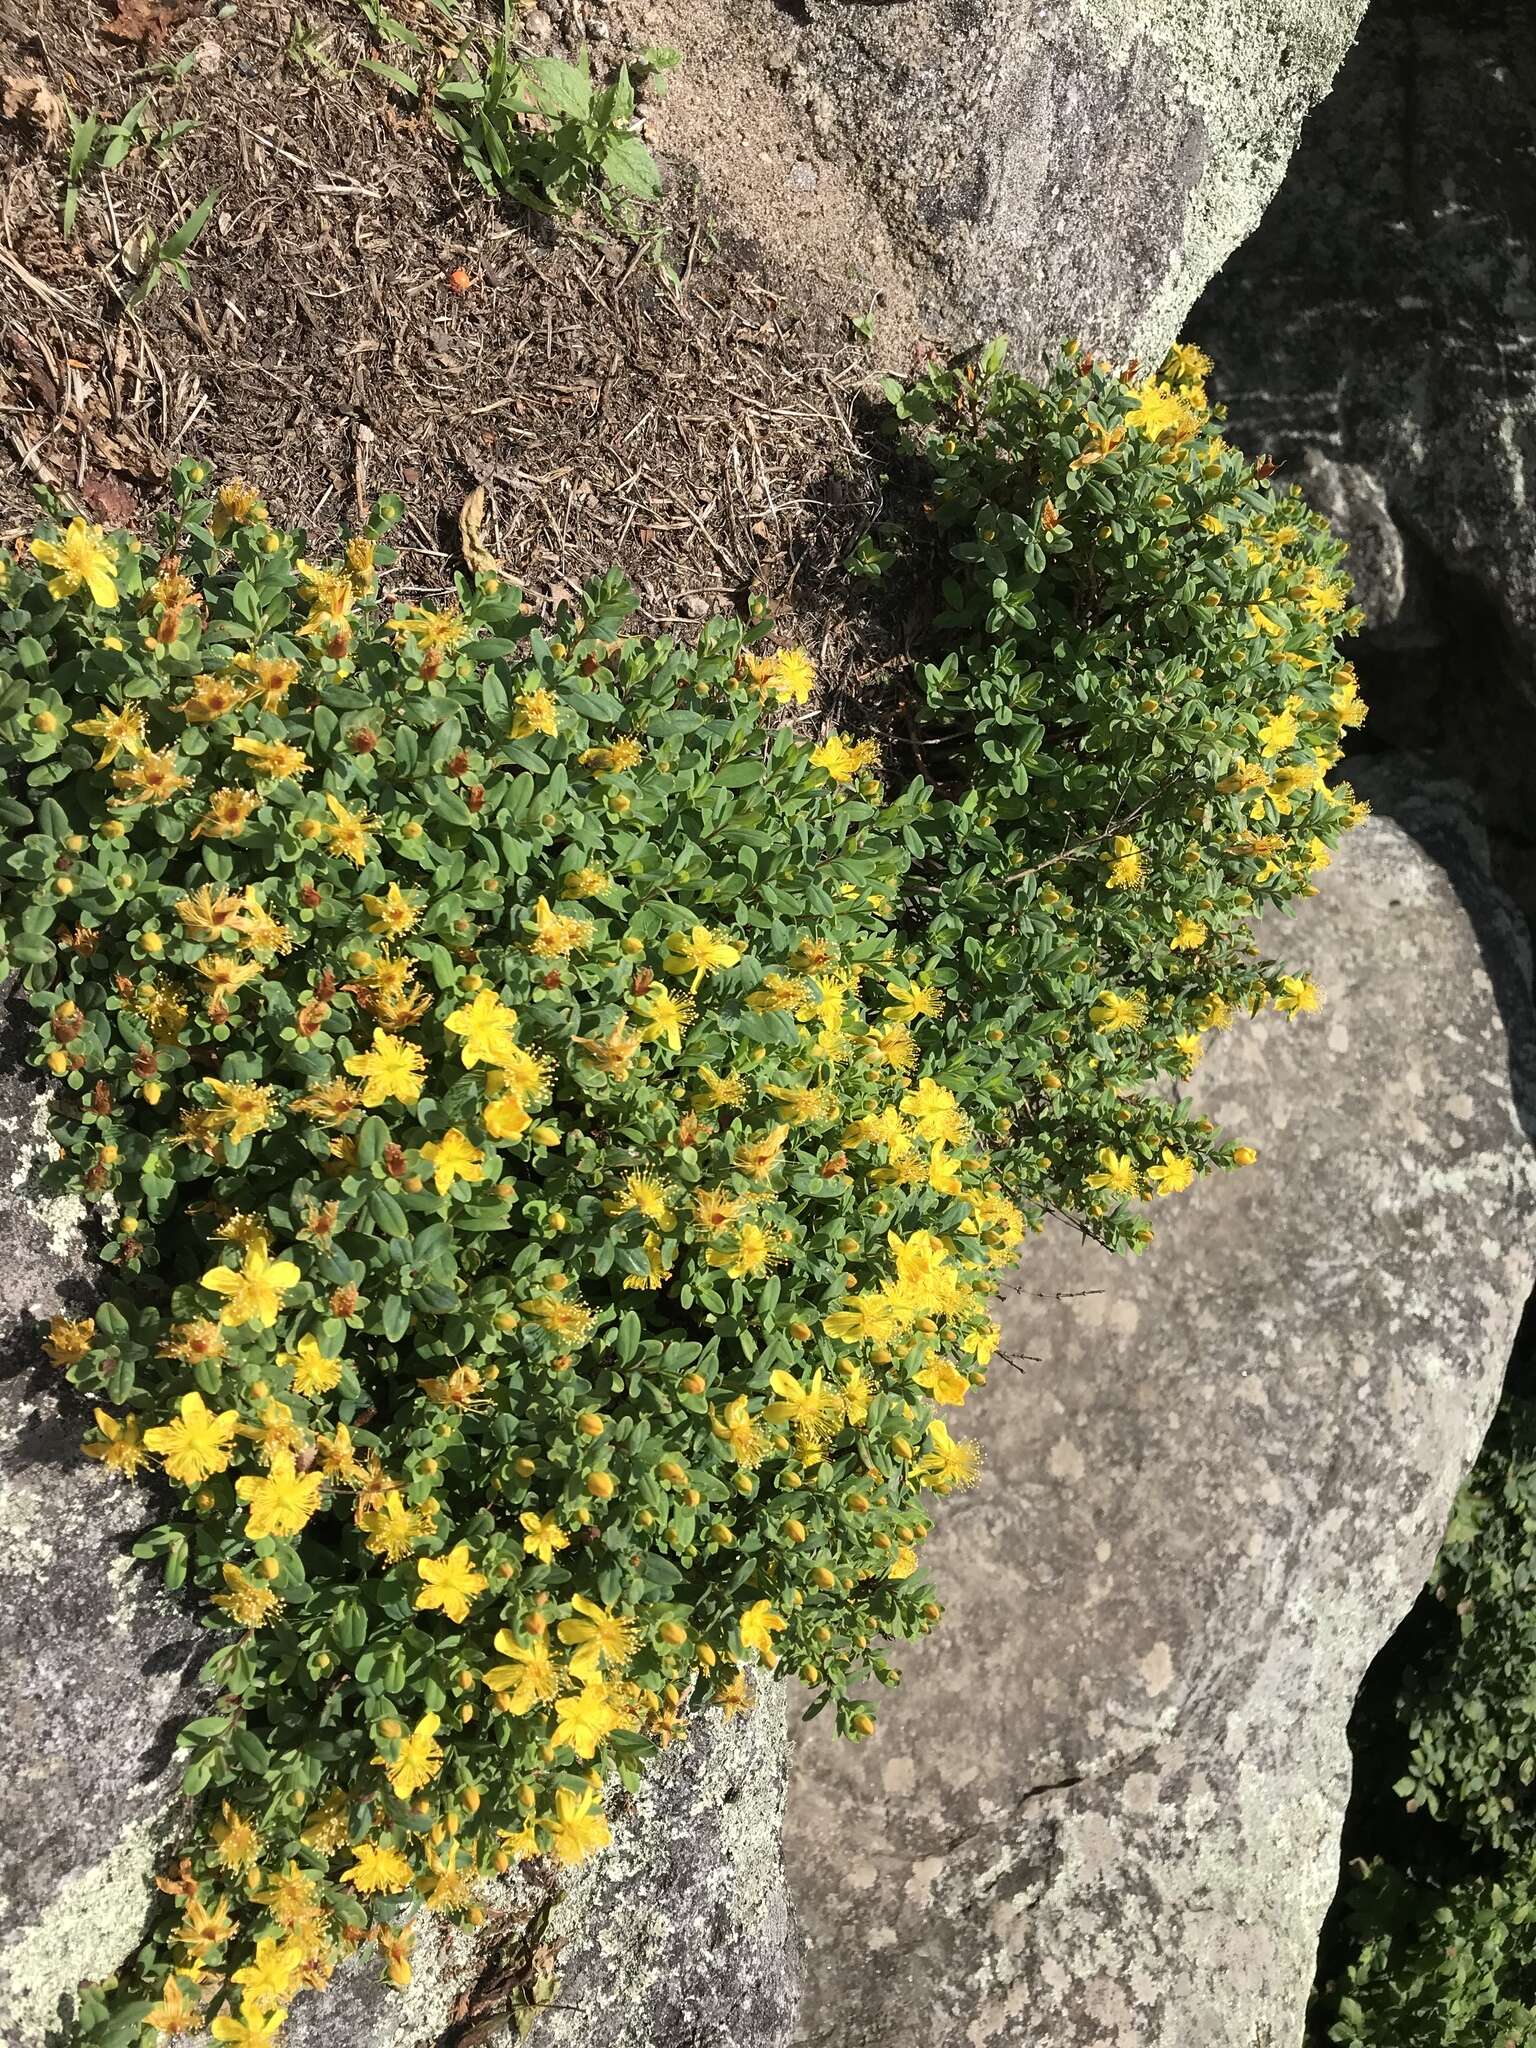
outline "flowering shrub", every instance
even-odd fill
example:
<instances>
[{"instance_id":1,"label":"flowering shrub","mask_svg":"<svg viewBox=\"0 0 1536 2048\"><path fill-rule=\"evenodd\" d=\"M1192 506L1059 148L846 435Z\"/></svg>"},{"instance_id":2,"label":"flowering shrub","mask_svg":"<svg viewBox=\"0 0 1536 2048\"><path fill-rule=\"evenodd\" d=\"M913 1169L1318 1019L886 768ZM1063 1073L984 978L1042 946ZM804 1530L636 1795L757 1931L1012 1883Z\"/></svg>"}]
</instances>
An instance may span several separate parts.
<instances>
[{"instance_id":1,"label":"flowering shrub","mask_svg":"<svg viewBox=\"0 0 1536 2048\"><path fill-rule=\"evenodd\" d=\"M1243 1159L1166 1087L1237 1008L1313 1009L1316 991L1258 959L1248 924L1257 908L1305 891L1353 810L1321 784L1357 700L1331 643L1344 601L1335 548L1295 500L1280 503L1211 430L1188 356L1138 388L1070 356L1042 389L1000 373L935 373L897 403L927 434L934 534L951 557L920 734L933 788L860 736L797 737L785 722L815 686L804 654L768 651L765 621L710 623L692 649L624 633L627 593L611 578L546 625L488 574L440 610L382 598L391 505L336 563L316 567L249 489L181 471L156 560L76 519L46 528L6 570L0 639L0 753L13 775L0 921L51 1076L56 1181L111 1203L104 1256L125 1282L87 1318L55 1322L45 1348L94 1408L86 1452L126 1478L155 1469L175 1505L139 1548L206 1599L214 1708L182 1731L187 1786L202 1814L142 1950L119 1978L84 1993L80 2037L103 2047L198 2029L241 2048L276 2037L293 1996L366 1938L405 1982L413 1907L475 1914L474 1881L531 1854L573 1862L608 1839L601 1791L671 1737L689 1690L735 1707L750 1663L793 1669L852 1737L875 1725L861 1684L895 1682L882 1644L926 1631L940 1612L917 1568L930 1497L970 1481L978 1455L934 1411L962 1404L998 1342L986 1298L1028 1228L1058 1209L1120 1246L1148 1234L1135 1201Z\"/></svg>"},{"instance_id":2,"label":"flowering shrub","mask_svg":"<svg viewBox=\"0 0 1536 2048\"><path fill-rule=\"evenodd\" d=\"M1136 1248L1151 1234L1137 1200L1179 1192L1213 1164L1252 1163L1251 1149L1226 1145L1179 1091L1210 1032L1271 1002L1292 1018L1318 1008L1319 990L1259 956L1252 928L1256 913L1311 893L1342 831L1364 814L1347 787L1325 787L1345 730L1364 717L1353 670L1337 656L1336 634L1355 627L1337 541L1294 492L1282 498L1212 426L1199 351L1175 348L1158 377L1132 385L1090 356L1066 353L1043 385L1003 371L996 345L978 369L938 370L891 397L917 448L934 544L921 569L942 587L932 659L919 667L921 762L937 793L916 823L924 854L909 892L924 979L948 1000L925 1036L924 1055L963 1096L1001 1183L1031 1224L1062 1212L1116 1249ZM865 549L871 573L913 548L898 537L896 550Z\"/></svg>"}]
</instances>

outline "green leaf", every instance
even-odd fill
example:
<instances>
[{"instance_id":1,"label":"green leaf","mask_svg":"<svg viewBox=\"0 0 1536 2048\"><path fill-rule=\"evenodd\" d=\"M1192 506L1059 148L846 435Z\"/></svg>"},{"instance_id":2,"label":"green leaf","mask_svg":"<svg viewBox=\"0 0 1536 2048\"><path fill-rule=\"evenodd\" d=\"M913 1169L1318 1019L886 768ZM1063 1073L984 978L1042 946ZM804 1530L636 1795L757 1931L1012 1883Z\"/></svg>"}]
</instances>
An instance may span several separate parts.
<instances>
[{"instance_id":1,"label":"green leaf","mask_svg":"<svg viewBox=\"0 0 1536 2048\"><path fill-rule=\"evenodd\" d=\"M551 117L563 115L579 121L586 119L591 109L591 82L588 58L584 50L576 65L551 57L532 59L523 66L531 85L533 98L540 112Z\"/></svg>"},{"instance_id":2,"label":"green leaf","mask_svg":"<svg viewBox=\"0 0 1536 2048\"><path fill-rule=\"evenodd\" d=\"M383 1185L375 1183L368 1191L367 1206L373 1220L379 1229L391 1238L403 1238L409 1235L409 1225L406 1215L399 1202Z\"/></svg>"},{"instance_id":3,"label":"green leaf","mask_svg":"<svg viewBox=\"0 0 1536 2048\"><path fill-rule=\"evenodd\" d=\"M602 157L602 169L609 183L643 201L660 200L662 189L658 168L649 150L637 135L622 135L605 144Z\"/></svg>"}]
</instances>

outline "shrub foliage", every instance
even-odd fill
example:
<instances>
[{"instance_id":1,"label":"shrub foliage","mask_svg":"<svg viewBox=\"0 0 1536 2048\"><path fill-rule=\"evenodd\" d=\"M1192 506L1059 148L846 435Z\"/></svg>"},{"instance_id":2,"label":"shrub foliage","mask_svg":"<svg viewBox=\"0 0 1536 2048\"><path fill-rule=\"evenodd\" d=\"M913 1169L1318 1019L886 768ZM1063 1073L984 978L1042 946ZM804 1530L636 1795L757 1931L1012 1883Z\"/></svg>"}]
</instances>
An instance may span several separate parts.
<instances>
[{"instance_id":1,"label":"shrub foliage","mask_svg":"<svg viewBox=\"0 0 1536 2048\"><path fill-rule=\"evenodd\" d=\"M1435 1627L1431 1649L1410 1669L1394 1705L1409 1763L1393 1790L1444 1826L1425 1835L1418 1859L1405 1870L1386 1858L1365 1866L1350 1894L1347 1925L1352 1951L1324 2006L1332 2023L1328 2039L1360 2048L1475 2048L1536 2040L1536 1966L1528 1930L1536 1920L1536 1756L1536 1600L1536 1408L1517 1398L1507 1402L1458 1501L1430 1581Z\"/></svg>"},{"instance_id":2,"label":"shrub foliage","mask_svg":"<svg viewBox=\"0 0 1536 2048\"><path fill-rule=\"evenodd\" d=\"M759 615L707 624L693 647L633 634L616 577L545 622L494 574L433 609L382 594L394 506L320 566L247 488L182 469L156 551L60 517L7 565L0 628L0 753L12 775L0 920L53 1088L54 1179L103 1203L113 1286L92 1316L55 1322L45 1348L94 1408L86 1452L126 1478L156 1472L166 1515L139 1548L205 1600L213 1707L182 1731L186 1784L201 1814L138 1956L84 1998L80 2035L102 2048L205 2026L239 2048L275 2037L293 1997L366 1938L403 1983L414 1908L475 1914L475 1882L530 1855L573 1861L608 1840L602 1789L676 1734L689 1696L741 1705L749 1665L795 1671L849 1736L870 1734L889 1641L925 1632L941 1611L918 1564L932 1499L972 1480L978 1451L948 1427L997 1345L987 1297L1026 1233L1057 1211L1123 1249L1150 1235L1139 1203L1251 1156L1192 1113L1180 1089L1208 1032L1269 1002L1298 1015L1318 993L1257 953L1254 915L1311 889L1355 806L1323 781L1359 703L1334 635L1351 622L1336 542L1220 440L1189 350L1140 383L1070 351L1039 386L987 358L894 395L928 498L923 533L872 536L855 566L941 582L923 661L875 707L883 738L808 727L815 672Z\"/></svg>"}]
</instances>

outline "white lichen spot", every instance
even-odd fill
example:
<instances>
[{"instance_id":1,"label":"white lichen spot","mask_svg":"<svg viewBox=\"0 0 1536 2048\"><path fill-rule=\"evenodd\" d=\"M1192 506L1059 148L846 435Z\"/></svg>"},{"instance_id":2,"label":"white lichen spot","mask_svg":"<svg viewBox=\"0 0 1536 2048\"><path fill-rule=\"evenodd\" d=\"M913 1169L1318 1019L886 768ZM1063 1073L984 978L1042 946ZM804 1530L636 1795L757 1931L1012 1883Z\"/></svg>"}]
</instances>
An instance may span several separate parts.
<instances>
[{"instance_id":1,"label":"white lichen spot","mask_svg":"<svg viewBox=\"0 0 1536 2048\"><path fill-rule=\"evenodd\" d=\"M1085 1477L1086 1467L1082 1454L1068 1439L1058 1439L1049 1454L1048 1468L1052 1477L1068 1484L1075 1485Z\"/></svg>"},{"instance_id":2,"label":"white lichen spot","mask_svg":"<svg viewBox=\"0 0 1536 2048\"><path fill-rule=\"evenodd\" d=\"M1138 1666L1148 1695L1156 1698L1166 1691L1173 1680L1174 1672L1171 1649L1166 1641L1158 1640L1140 1661Z\"/></svg>"}]
</instances>

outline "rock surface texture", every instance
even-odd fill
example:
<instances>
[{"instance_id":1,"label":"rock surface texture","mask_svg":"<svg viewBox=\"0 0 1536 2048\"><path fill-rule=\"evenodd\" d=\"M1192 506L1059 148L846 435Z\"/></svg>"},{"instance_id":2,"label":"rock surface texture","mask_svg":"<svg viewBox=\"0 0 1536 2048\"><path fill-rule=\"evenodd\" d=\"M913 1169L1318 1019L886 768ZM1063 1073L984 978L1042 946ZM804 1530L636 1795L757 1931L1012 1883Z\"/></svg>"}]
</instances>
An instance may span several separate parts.
<instances>
[{"instance_id":1,"label":"rock surface texture","mask_svg":"<svg viewBox=\"0 0 1536 2048\"><path fill-rule=\"evenodd\" d=\"M1217 361L1216 387L1242 446L1269 450L1347 537L1367 624L1359 660L1372 712L1367 744L1429 753L1442 771L1477 787L1491 832L1496 874L1529 916L1536 915L1536 847L1530 763L1536 750L1536 314L1536 74L1528 7L1511 0L1375 0L1330 95L1310 118L1279 193L1253 238L1225 265L1187 325Z\"/></svg>"},{"instance_id":2,"label":"rock surface texture","mask_svg":"<svg viewBox=\"0 0 1536 2048\"><path fill-rule=\"evenodd\" d=\"M1033 351L1079 334L1115 353L1161 354L1212 272L1252 229L1279 183L1305 116L1327 90L1365 8L1365 0L1278 0L1264 7L1201 0L911 0L902 6L823 0L772 8L757 0L658 0L636 18L685 52L684 67L653 123L658 146L693 160L754 234L833 276L851 269L888 295L879 340L912 320L961 343L1006 329Z\"/></svg>"},{"instance_id":3,"label":"rock surface texture","mask_svg":"<svg viewBox=\"0 0 1536 2048\"><path fill-rule=\"evenodd\" d=\"M81 1979L110 1973L134 1947L144 1927L152 1873L175 1828L172 1742L177 1724L199 1711L194 1677L211 1640L155 1588L153 1576L128 1555L135 1532L153 1517L150 1499L79 1456L84 1409L37 1359L37 1319L89 1303L89 1260L76 1209L36 1196L37 1100L10 1051L0 1062L0 1366L11 1384L0 1448L0 2034L4 2048L54 2048ZM386 1990L372 1951L347 1966L325 1996L300 2002L289 2030L295 2048L439 2048L454 2021L489 2022L506 2002L497 1982L527 1976L531 1948L560 1979L556 2002L537 2022L538 2048L778 2048L790 2038L798 1989L798 1942L779 1856L786 1748L782 1688L767 1687L757 1710L730 1723L703 1713L649 1774L631 1811L614 1815L614 1846L587 1866L545 1885L510 1878L487 1887L488 1924L480 1932L423 1921L409 1993ZM475 2036L477 2048L516 2037L504 2028Z\"/></svg>"},{"instance_id":4,"label":"rock surface texture","mask_svg":"<svg viewBox=\"0 0 1536 2048\"><path fill-rule=\"evenodd\" d=\"M1330 998L1321 1017L1294 1025L1272 1016L1222 1038L1201 1074L1201 1103L1261 1152L1261 1164L1160 1207L1158 1240L1140 1261L1116 1264L1092 1246L1048 1236L1026 1258L1002 1310L1007 1354L965 1418L987 1450L979 1487L946 1508L928 1557L948 1613L938 1638L911 1655L871 1744L840 1747L812 1723L797 1749L786 1854L812 1944L801 2040L816 2047L1265 2048L1299 2040L1320 1922L1333 1891L1348 1772L1345 1726L1362 1672L1421 1588L1453 1496L1493 1408L1536 1256L1536 1182L1518 1105L1533 1102L1527 961L1456 803L1433 792L1351 836L1321 896L1271 942L1316 972Z\"/></svg>"},{"instance_id":5,"label":"rock surface texture","mask_svg":"<svg viewBox=\"0 0 1536 2048\"><path fill-rule=\"evenodd\" d=\"M1308 448L1371 473L1398 523L1423 543L1438 564L1469 577L1494 600L1521 644L1529 683L1536 691L1536 497L1529 484L1536 439L1536 71L1525 0L1375 0L1332 92L1309 121L1287 179L1257 234L1228 265L1193 318L1192 331L1216 355L1240 442L1290 457ZM1365 533L1377 518L1364 495Z\"/></svg>"},{"instance_id":6,"label":"rock surface texture","mask_svg":"<svg viewBox=\"0 0 1536 2048\"><path fill-rule=\"evenodd\" d=\"M127 1555L133 1536L146 1520L146 1499L79 1455L86 1411L39 1359L36 1320L89 1302L87 1251L76 1206L37 1195L30 1178L40 1150L37 1094L9 1059L0 1068L0 1364L8 1394L0 1430L0 1868L0 2040L9 2048L33 2048L71 2003L79 1978L109 1972L133 1945L143 1923L149 1878L171 1802L170 1739L174 1724L197 1711L187 1672L196 1669L201 1632L156 1593L154 1580Z\"/></svg>"},{"instance_id":7,"label":"rock surface texture","mask_svg":"<svg viewBox=\"0 0 1536 2048\"><path fill-rule=\"evenodd\" d=\"M612 1848L574 1873L548 1872L549 1884L509 1877L486 1888L487 1927L479 1932L422 1921L411 1988L401 1997L381 1983L377 1958L367 1954L344 1970L323 1996L299 2003L284 2039L299 2048L456 2048L466 2032L485 2048L517 2038L509 2026L479 2035L507 2005L505 1984L547 1967L559 1977L555 1998L533 2025L534 2048L781 2048L790 2039L799 1989L798 1938L779 1856L787 1754L783 1688L766 1687L755 1711L732 1722L703 1714L646 1776L631 1814L616 1823Z\"/></svg>"}]
</instances>

